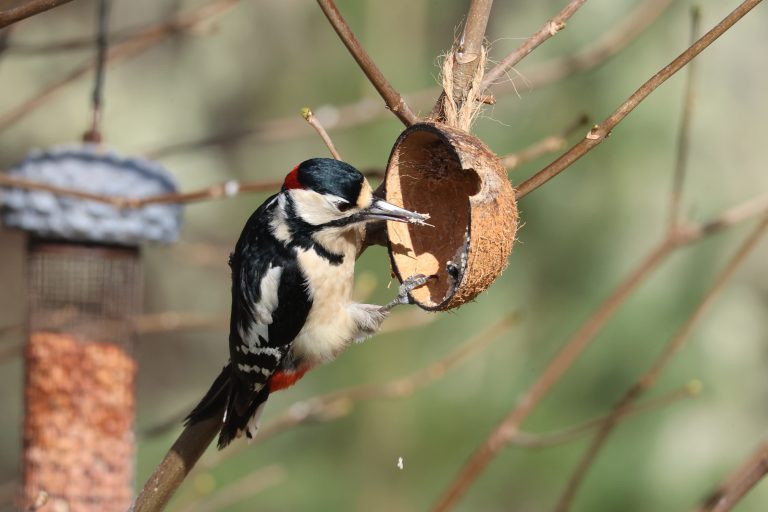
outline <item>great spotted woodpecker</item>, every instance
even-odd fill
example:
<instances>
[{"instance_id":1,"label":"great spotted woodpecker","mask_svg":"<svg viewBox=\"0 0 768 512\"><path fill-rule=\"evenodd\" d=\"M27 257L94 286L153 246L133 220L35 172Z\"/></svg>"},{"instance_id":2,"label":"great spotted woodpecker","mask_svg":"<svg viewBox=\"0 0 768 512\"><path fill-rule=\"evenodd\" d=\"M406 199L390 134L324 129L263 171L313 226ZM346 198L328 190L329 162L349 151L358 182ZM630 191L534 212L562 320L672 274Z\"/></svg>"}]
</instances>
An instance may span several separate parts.
<instances>
[{"instance_id":1,"label":"great spotted woodpecker","mask_svg":"<svg viewBox=\"0 0 768 512\"><path fill-rule=\"evenodd\" d=\"M232 275L232 300L229 341L229 361L204 397L186 419L191 425L225 409L218 445L220 449L243 434L250 438L255 435L260 414L270 393L292 385L311 368L334 359L352 343L362 341L376 332L391 309L398 304L409 303L409 292L427 281L427 277L419 275L406 279L394 300L383 306L354 303L351 298L355 260L359 252L367 224L373 221L425 222L428 216L405 210L373 196L369 183L356 168L337 160L318 158L302 162L286 176L281 191L264 202L247 221L229 261Z\"/></svg>"}]
</instances>

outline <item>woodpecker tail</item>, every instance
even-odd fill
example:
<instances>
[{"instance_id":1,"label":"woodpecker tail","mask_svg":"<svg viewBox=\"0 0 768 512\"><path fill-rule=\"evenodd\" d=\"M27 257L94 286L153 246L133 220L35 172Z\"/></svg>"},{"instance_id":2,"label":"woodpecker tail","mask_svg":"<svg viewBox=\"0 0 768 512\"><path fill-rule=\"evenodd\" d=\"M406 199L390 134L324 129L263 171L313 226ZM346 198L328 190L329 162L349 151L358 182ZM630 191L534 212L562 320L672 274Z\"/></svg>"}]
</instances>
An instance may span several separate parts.
<instances>
[{"instance_id":1,"label":"woodpecker tail","mask_svg":"<svg viewBox=\"0 0 768 512\"><path fill-rule=\"evenodd\" d=\"M225 412L217 445L219 449L223 449L234 439L245 433L251 439L256 433L259 416L269 393L267 385L252 399L248 392L240 387L239 382L233 376L231 363L224 367L208 391L195 408L190 412L185 421L185 426L193 425L217 414L225 407Z\"/></svg>"}]
</instances>

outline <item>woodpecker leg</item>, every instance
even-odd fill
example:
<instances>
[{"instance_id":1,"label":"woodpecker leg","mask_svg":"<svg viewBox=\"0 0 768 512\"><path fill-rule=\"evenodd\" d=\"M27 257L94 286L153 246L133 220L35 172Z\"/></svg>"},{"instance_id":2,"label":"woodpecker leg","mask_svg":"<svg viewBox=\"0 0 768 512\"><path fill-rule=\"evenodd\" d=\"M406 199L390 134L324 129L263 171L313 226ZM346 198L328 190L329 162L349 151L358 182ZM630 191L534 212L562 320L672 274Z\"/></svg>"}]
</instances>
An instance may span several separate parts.
<instances>
[{"instance_id":1,"label":"woodpecker leg","mask_svg":"<svg viewBox=\"0 0 768 512\"><path fill-rule=\"evenodd\" d=\"M428 276L417 274L409 277L403 282L395 299L387 304L382 306L366 304L355 304L351 306L351 313L357 325L357 331L354 337L354 342L359 343L376 333L385 319L388 315L391 309L398 305L411 303L409 293L414 289L423 285L436 276Z\"/></svg>"},{"instance_id":2,"label":"woodpecker leg","mask_svg":"<svg viewBox=\"0 0 768 512\"><path fill-rule=\"evenodd\" d=\"M388 312L396 306L403 304L409 304L413 303L409 295L411 291L425 284L430 280L436 277L435 275L428 276L421 274L414 274L405 279L399 288L398 294L395 299L385 305L381 306L381 312Z\"/></svg>"}]
</instances>

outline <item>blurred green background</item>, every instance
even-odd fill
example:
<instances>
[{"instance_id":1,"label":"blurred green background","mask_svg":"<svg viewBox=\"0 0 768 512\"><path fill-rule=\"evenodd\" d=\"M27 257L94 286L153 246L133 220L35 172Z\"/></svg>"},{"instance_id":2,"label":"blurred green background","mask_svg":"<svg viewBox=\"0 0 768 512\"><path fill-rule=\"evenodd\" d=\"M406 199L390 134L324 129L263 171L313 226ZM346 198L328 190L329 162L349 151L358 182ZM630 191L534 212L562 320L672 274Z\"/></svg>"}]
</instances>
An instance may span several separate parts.
<instances>
[{"instance_id":1,"label":"blurred green background","mask_svg":"<svg viewBox=\"0 0 768 512\"><path fill-rule=\"evenodd\" d=\"M256 471L247 487L264 491L214 510L230 511L271 510L425 510L434 502L463 464L570 335L663 235L685 82L681 72L653 94L605 142L562 175L520 201L522 227L507 270L488 292L459 310L429 316L426 326L382 334L305 377L300 385L269 398L264 424L299 400L352 385L383 383L427 366L509 312L517 312L521 320L499 340L435 382L401 399L363 401L340 419L287 430L188 480L173 510L188 510L193 499L220 499L229 484ZM228 180L279 179L299 161L327 153L323 143L298 114L307 105L327 124L343 158L362 169L383 168L402 125L388 113L313 1L241 1L200 33L175 35L138 57L108 69L103 130L107 143L126 154L147 154L172 145L271 123L245 137L227 137L223 143L162 153L159 160L172 171L184 191ZM768 243L763 241L697 328L685 350L676 357L651 395L670 391L698 378L705 384L701 396L625 420L599 457L575 502L575 511L688 510L765 438L768 415L768 272ZM498 93L496 106L486 108L473 129L498 154L512 153L564 128L583 112L596 123L612 112L634 89L688 46L690 1L677 1L626 49L597 68L540 88L528 87L527 76L541 62L577 51L614 27L640 0L592 0L555 36L509 73L517 92ZM698 89L683 210L690 219L705 220L768 189L767 10L761 5L699 57ZM741 226L677 252L626 304L524 426L526 431L546 432L583 421L607 410L639 375L688 316L716 272L750 227ZM180 242L171 246L144 249L146 312L196 312L206 317L227 311L230 286L226 257L248 215L266 194L189 205ZM406 95L436 86L440 59L461 27L467 0L337 0L340 11L392 84ZM138 338L138 429L147 428L188 409L202 395L228 355L225 329L146 334ZM585 439L546 449L507 448L487 469L456 510L550 510L587 443ZM33 148L77 140L89 123L90 74L0 134L0 169L7 169ZM92 57L87 50L34 56L11 50L0 59L0 113ZM566 1L496 1L487 33L491 59L500 60L565 5ZM18 357L0 361L0 483L19 478L22 363ZM80 0L19 24L8 39L12 45L63 40L92 34L95 4ZM0 229L0 327L23 323L23 235ZM199 4L195 2L114 1L112 28L128 32ZM382 304L395 293L384 249L366 251L357 268L361 287L374 290L368 300ZM142 484L180 429L139 442L136 486ZM367 122L333 129L338 107L369 98L380 113ZM736 1L701 0L706 30L737 5ZM768 511L768 486L763 485L745 499L739 511ZM510 177L517 184L555 157L549 155L515 170ZM0 332L0 348L23 342L21 329ZM433 102L421 100L413 108L427 114Z\"/></svg>"}]
</instances>

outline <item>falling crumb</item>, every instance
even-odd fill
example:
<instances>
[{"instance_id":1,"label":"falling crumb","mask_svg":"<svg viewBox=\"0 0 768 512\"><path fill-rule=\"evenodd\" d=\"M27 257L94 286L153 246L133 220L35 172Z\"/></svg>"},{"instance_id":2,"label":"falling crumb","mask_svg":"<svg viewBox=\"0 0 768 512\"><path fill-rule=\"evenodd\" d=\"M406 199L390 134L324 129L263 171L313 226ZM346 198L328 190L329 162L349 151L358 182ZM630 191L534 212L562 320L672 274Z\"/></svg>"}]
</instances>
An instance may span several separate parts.
<instances>
[{"instance_id":1,"label":"falling crumb","mask_svg":"<svg viewBox=\"0 0 768 512\"><path fill-rule=\"evenodd\" d=\"M404 466L403 461L403 457L399 457L398 460L397 465L398 469L403 470Z\"/></svg>"}]
</instances>

